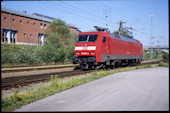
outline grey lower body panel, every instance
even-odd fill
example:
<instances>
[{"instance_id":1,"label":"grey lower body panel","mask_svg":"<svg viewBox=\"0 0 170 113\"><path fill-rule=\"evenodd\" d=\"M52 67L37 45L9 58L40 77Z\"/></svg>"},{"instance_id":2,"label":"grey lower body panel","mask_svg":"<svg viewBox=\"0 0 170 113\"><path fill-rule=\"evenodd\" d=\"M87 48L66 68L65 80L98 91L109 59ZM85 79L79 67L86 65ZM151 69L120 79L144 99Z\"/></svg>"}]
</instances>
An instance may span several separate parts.
<instances>
[{"instance_id":1,"label":"grey lower body panel","mask_svg":"<svg viewBox=\"0 0 170 113\"><path fill-rule=\"evenodd\" d=\"M135 59L141 59L142 61L143 57L144 56L135 56L131 55L133 56L129 55L101 55L101 62L105 62L109 60L115 60L119 59L122 60Z\"/></svg>"},{"instance_id":2,"label":"grey lower body panel","mask_svg":"<svg viewBox=\"0 0 170 113\"><path fill-rule=\"evenodd\" d=\"M91 57L87 56L75 56L72 58L73 64L85 62L96 62L96 60L95 56L89 56Z\"/></svg>"}]
</instances>

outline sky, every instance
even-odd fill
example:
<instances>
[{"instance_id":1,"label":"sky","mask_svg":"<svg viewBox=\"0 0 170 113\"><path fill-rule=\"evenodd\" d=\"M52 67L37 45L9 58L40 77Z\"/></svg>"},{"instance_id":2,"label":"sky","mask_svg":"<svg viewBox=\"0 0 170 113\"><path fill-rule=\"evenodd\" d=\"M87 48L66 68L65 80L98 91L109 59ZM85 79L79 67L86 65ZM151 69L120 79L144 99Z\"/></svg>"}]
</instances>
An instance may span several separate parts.
<instances>
[{"instance_id":1,"label":"sky","mask_svg":"<svg viewBox=\"0 0 170 113\"><path fill-rule=\"evenodd\" d=\"M119 23L121 19L124 22L122 27L129 27L133 28L132 32L135 39L140 40L144 47L151 46L151 33L153 38L152 43L153 46L169 46L169 11L168 0L60 0L44 1L38 0L40 1L1 1L1 7L11 9L17 11L27 11L28 14L32 14L34 12L46 15L51 17L58 18L69 24L73 25L79 28L82 32L86 32L95 30L93 26L101 26L99 27L109 28L110 32L112 33L119 28Z\"/></svg>"}]
</instances>

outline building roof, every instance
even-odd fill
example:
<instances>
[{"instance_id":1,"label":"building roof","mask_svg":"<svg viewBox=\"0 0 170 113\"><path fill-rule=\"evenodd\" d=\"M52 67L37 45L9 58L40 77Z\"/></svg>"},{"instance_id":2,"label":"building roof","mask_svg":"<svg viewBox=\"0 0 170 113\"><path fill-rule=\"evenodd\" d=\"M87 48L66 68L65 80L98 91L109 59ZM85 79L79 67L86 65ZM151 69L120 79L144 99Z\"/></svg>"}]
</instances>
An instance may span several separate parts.
<instances>
[{"instance_id":1,"label":"building roof","mask_svg":"<svg viewBox=\"0 0 170 113\"><path fill-rule=\"evenodd\" d=\"M21 16L34 19L47 22L51 22L55 19L58 19L56 18L55 18L48 16L36 13L28 14L27 15L26 11L16 11L9 9L5 8L1 8L1 12L11 13L12 14ZM65 24L68 25L70 27L72 27L78 29L80 29L75 26L70 24Z\"/></svg>"}]
</instances>

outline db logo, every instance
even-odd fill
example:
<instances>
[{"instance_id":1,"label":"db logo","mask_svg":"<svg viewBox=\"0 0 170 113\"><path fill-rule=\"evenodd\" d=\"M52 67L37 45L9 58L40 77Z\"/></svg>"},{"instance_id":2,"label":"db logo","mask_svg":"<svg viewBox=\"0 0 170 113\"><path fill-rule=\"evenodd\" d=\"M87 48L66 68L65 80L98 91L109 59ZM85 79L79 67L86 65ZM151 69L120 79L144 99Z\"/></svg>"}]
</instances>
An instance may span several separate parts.
<instances>
[{"instance_id":1,"label":"db logo","mask_svg":"<svg viewBox=\"0 0 170 113\"><path fill-rule=\"evenodd\" d=\"M87 50L88 48L89 47L84 47L83 50Z\"/></svg>"}]
</instances>

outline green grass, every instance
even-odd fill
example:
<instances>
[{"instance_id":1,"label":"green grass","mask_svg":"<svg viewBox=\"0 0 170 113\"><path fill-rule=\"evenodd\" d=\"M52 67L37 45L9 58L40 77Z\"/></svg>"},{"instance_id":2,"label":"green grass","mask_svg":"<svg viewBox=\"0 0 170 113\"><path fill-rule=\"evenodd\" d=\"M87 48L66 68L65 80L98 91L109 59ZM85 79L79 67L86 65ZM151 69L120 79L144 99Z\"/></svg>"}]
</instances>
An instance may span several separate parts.
<instances>
[{"instance_id":1,"label":"green grass","mask_svg":"<svg viewBox=\"0 0 170 113\"><path fill-rule=\"evenodd\" d=\"M8 97L3 97L1 100L1 110L4 112L12 111L21 106L35 101L46 97L56 93L82 84L98 79L112 74L120 72L129 71L137 69L149 68L153 67L150 65L143 65L145 66L128 67L120 69L107 70L95 71L91 73L84 76L78 77L73 77L70 79L64 82L56 75L51 75L51 80L50 82L51 84L47 86L40 87L38 90L34 91L30 91L26 93L19 93L19 90L17 89L14 94L7 98ZM161 64L162 66L162 63Z\"/></svg>"},{"instance_id":2,"label":"green grass","mask_svg":"<svg viewBox=\"0 0 170 113\"><path fill-rule=\"evenodd\" d=\"M160 62L158 65L158 66L165 67L169 67L169 63Z\"/></svg>"}]
</instances>

